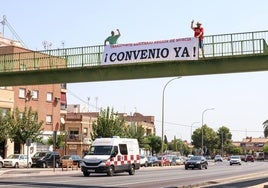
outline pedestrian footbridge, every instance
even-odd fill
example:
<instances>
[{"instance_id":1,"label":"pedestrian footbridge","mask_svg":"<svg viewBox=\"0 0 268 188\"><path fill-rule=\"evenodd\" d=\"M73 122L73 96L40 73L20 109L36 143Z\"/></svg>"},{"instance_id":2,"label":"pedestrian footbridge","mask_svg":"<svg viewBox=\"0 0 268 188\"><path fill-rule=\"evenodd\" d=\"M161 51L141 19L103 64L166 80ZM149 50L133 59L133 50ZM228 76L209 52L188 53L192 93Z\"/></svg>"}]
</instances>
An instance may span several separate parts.
<instances>
[{"instance_id":1,"label":"pedestrian footbridge","mask_svg":"<svg viewBox=\"0 0 268 188\"><path fill-rule=\"evenodd\" d=\"M104 50L104 45L72 48L57 49L40 51L31 51L0 55L0 86L33 85L42 84L67 83L101 81L154 78L181 76L203 75L246 72L263 71L268 71L268 48L267 44L268 38L268 31L256 31L249 32L225 34L205 36L204 42L205 46L205 59L201 58L195 60L179 61L181 60L163 61L164 60L150 62L128 63L102 65L102 54Z\"/></svg>"}]
</instances>

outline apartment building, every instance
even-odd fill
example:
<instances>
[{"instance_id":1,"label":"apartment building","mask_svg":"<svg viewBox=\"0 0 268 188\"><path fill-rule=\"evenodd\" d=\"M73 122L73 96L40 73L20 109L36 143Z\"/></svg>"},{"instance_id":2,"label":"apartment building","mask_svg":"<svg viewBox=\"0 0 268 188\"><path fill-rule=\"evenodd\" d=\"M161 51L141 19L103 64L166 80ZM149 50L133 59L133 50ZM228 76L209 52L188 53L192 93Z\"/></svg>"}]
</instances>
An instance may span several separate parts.
<instances>
[{"instance_id":1,"label":"apartment building","mask_svg":"<svg viewBox=\"0 0 268 188\"><path fill-rule=\"evenodd\" d=\"M66 131L66 135L65 154L77 154L83 156L84 154L89 148L91 144L91 137L90 133L92 132L92 126L93 122L97 121L99 113L97 112L81 112L80 106L79 104L75 105L67 105L67 114L65 118L65 123L63 127L62 126L62 131ZM124 118L126 122L126 126L142 126L145 131L145 135L155 134L154 116L144 116L141 114L136 112L132 115L128 115L125 113L118 113L118 115Z\"/></svg>"},{"instance_id":2,"label":"apartment building","mask_svg":"<svg viewBox=\"0 0 268 188\"><path fill-rule=\"evenodd\" d=\"M66 84L49 84L45 85L24 85L9 87L0 87L0 109L1 113L6 113L6 111L13 111L13 109L17 108L22 111L23 111L26 106L27 108L32 107L32 111L33 110L38 112L38 121L43 121L43 135L44 143L53 133L53 131L59 131L62 123L64 123L64 116L67 112L66 88ZM38 64L33 64L33 56L36 57L40 56L44 57L48 55L43 54L27 49L23 48L20 43L9 39L4 38L0 36L0 56L4 57L9 58L10 62L10 67L17 71L32 70L42 69L42 67L47 66L47 60L44 58L38 60ZM0 144L0 154L2 157L6 157L11 154L16 153L22 153L23 148L17 143L10 142L9 139ZM31 155L38 151L43 150L47 150L49 146L37 143L32 143L30 150ZM0 69L6 68L1 65L0 64ZM65 61L62 61L63 66L64 65Z\"/></svg>"}]
</instances>

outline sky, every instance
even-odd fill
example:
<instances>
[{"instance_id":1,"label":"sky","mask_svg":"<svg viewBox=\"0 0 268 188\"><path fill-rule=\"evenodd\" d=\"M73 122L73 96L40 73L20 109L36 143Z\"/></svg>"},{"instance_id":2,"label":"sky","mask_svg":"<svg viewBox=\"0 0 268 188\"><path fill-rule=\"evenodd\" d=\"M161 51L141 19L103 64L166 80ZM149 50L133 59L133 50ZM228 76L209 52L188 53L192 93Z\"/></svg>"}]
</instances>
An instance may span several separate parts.
<instances>
[{"instance_id":1,"label":"sky","mask_svg":"<svg viewBox=\"0 0 268 188\"><path fill-rule=\"evenodd\" d=\"M201 22L205 30L205 35L268 30L267 24L268 10L268 0L258 0L254 1L246 0L232 0L216 1L206 0L198 1L162 0L94 0L89 1L83 0L72 1L68 0L30 0L20 1L10 0L1 2L0 17L1 22L5 14L9 23L25 44L27 48L34 50L44 50L43 42L51 43L51 49L101 45L112 30L120 29L121 33L118 43L129 43L162 40L177 38L192 37L194 32L189 28L192 20ZM245 136L263 137L263 122L268 119L267 99L268 89L266 82L268 76L267 72L254 72L250 73L243 73L193 76L189 76L176 79L169 83L165 90L164 127L164 132L170 142L174 137L190 141L191 130L201 127L202 122L216 131L222 126L228 127L232 133L234 141L241 141ZM164 85L173 77L167 78L141 79L131 80L75 83L67 84L68 91L67 96L68 104L80 104L93 113L101 108L113 107L116 112L131 114L137 112L147 116L155 116L156 135L161 136L162 126L162 93ZM14 34L6 27L1 26L1 32L8 38L14 38ZM203 114L204 110L213 108L215 110L208 110Z\"/></svg>"}]
</instances>

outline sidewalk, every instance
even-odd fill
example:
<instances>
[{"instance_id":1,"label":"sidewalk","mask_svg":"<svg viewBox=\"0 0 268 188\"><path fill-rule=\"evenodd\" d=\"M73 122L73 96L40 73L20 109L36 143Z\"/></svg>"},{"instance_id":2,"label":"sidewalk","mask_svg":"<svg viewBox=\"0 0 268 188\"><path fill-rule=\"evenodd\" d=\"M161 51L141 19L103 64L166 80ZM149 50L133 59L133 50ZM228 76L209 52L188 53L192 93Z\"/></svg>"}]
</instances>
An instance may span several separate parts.
<instances>
[{"instance_id":1,"label":"sidewalk","mask_svg":"<svg viewBox=\"0 0 268 188\"><path fill-rule=\"evenodd\" d=\"M82 174L81 170L80 169L76 170L72 170L70 167L67 172L65 168L62 172L62 168L54 168L56 169L50 168L27 168L14 169L10 168L11 169L0 169L0 178L11 177L28 176L34 176L32 175L39 176L43 176L58 175L75 174Z\"/></svg>"}]
</instances>

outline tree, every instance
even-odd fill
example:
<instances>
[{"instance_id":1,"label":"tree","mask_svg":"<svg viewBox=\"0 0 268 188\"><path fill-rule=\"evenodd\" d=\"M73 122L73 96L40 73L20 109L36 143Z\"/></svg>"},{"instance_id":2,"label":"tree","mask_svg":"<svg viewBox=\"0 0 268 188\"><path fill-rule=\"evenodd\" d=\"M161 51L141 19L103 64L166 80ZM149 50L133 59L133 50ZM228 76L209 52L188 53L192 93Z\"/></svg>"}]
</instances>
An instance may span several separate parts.
<instances>
[{"instance_id":1,"label":"tree","mask_svg":"<svg viewBox=\"0 0 268 188\"><path fill-rule=\"evenodd\" d=\"M204 125L202 126L203 130L203 144L204 148L203 148L205 155L210 155L214 150L217 146L217 135L215 131L211 128L206 125ZM196 148L201 148L202 146L202 130L200 127L193 132L192 139L193 140L192 143L195 147Z\"/></svg>"},{"instance_id":2,"label":"tree","mask_svg":"<svg viewBox=\"0 0 268 188\"><path fill-rule=\"evenodd\" d=\"M43 121L38 122L38 114L35 110L34 112L31 107L29 108L25 107L23 112L20 112L18 108L17 108L12 112L8 112L7 115L7 125L10 129L9 130L9 137L11 141L16 142L20 144L25 144L27 139L31 139L33 143L34 142L37 142L41 140L42 130Z\"/></svg>"},{"instance_id":3,"label":"tree","mask_svg":"<svg viewBox=\"0 0 268 188\"><path fill-rule=\"evenodd\" d=\"M144 134L145 136L145 131L143 127L141 126L143 125L130 125L125 128L126 137L131 138L136 138L138 140L139 146L140 148L144 148L145 142L145 138Z\"/></svg>"},{"instance_id":4,"label":"tree","mask_svg":"<svg viewBox=\"0 0 268 188\"><path fill-rule=\"evenodd\" d=\"M162 144L162 140L161 137L153 135L149 135L145 137L145 143L148 144L152 154L153 155L160 152Z\"/></svg>"},{"instance_id":5,"label":"tree","mask_svg":"<svg viewBox=\"0 0 268 188\"><path fill-rule=\"evenodd\" d=\"M55 148L58 149L62 147L65 147L65 139L66 135L61 133L62 134L57 135L57 140L55 144ZM47 143L49 144L47 145L54 145L53 140L53 136L50 136L48 139Z\"/></svg>"},{"instance_id":6,"label":"tree","mask_svg":"<svg viewBox=\"0 0 268 188\"><path fill-rule=\"evenodd\" d=\"M117 113L114 113L114 110L107 107L107 109L105 110L100 110L100 112L97 118L97 121L92 123L94 124L92 126L92 131L91 136L92 140L94 140L99 137L111 137L116 136L125 137L125 123L124 119L117 115Z\"/></svg>"},{"instance_id":7,"label":"tree","mask_svg":"<svg viewBox=\"0 0 268 188\"><path fill-rule=\"evenodd\" d=\"M264 123L263 121L264 135L266 139L268 136L268 121L267 119Z\"/></svg>"},{"instance_id":8,"label":"tree","mask_svg":"<svg viewBox=\"0 0 268 188\"><path fill-rule=\"evenodd\" d=\"M223 126L219 128L217 132L218 141L217 145L218 153L225 152L220 150L224 150L224 148L228 148L226 147L232 143L232 135L229 129L230 128L228 128L224 126ZM222 152L219 152L220 151Z\"/></svg>"},{"instance_id":9,"label":"tree","mask_svg":"<svg viewBox=\"0 0 268 188\"><path fill-rule=\"evenodd\" d=\"M6 116L1 113L0 116L0 131L1 129L0 134L0 143L5 141L8 137L9 131L9 127L7 121L8 120L7 117L8 116Z\"/></svg>"}]
</instances>

